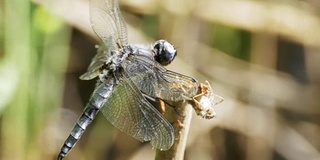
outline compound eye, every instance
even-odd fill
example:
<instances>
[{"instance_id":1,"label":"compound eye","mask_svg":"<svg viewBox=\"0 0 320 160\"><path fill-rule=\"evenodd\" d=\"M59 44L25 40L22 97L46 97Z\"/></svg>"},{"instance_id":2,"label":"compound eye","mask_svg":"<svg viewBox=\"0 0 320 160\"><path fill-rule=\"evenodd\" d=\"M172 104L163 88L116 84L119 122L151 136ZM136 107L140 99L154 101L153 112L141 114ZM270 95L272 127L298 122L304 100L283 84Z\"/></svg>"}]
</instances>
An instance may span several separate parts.
<instances>
[{"instance_id":1,"label":"compound eye","mask_svg":"<svg viewBox=\"0 0 320 160\"><path fill-rule=\"evenodd\" d=\"M168 42L164 40L159 40L154 44L155 57L154 57L157 62L164 66L165 66L171 63L174 59L177 54L177 52L173 45Z\"/></svg>"}]
</instances>

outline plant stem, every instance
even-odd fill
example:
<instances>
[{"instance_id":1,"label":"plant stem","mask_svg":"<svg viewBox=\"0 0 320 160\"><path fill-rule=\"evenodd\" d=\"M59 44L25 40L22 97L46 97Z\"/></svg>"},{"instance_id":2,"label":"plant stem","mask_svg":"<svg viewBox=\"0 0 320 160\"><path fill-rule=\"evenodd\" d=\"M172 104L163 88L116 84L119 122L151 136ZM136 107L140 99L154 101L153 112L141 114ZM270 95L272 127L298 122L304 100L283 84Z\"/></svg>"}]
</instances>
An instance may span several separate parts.
<instances>
[{"instance_id":1,"label":"plant stem","mask_svg":"<svg viewBox=\"0 0 320 160\"><path fill-rule=\"evenodd\" d=\"M160 151L158 148L156 151L156 155L155 160L183 160L186 144L188 134L190 126L190 122L192 117L192 108L188 101L184 101L186 102L177 102L177 105L175 105L175 109L171 110L168 110L164 115L173 125L175 137L174 143L172 147L169 150L165 151Z\"/></svg>"}]
</instances>

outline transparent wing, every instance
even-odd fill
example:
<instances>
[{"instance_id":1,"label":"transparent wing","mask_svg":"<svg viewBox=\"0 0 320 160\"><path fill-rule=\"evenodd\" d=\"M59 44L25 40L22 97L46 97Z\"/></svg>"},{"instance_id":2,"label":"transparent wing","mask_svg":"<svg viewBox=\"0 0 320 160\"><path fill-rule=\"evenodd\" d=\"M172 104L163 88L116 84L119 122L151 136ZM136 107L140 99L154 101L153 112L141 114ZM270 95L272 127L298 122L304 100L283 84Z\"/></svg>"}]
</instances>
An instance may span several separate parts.
<instances>
[{"instance_id":1,"label":"transparent wing","mask_svg":"<svg viewBox=\"0 0 320 160\"><path fill-rule=\"evenodd\" d=\"M185 97L191 97L196 96L199 84L195 79L166 69L150 57L143 55L134 55L134 58L129 58L122 64L124 69L131 78L138 88L144 93L150 96L160 98L164 100L176 101L185 99Z\"/></svg>"},{"instance_id":2,"label":"transparent wing","mask_svg":"<svg viewBox=\"0 0 320 160\"><path fill-rule=\"evenodd\" d=\"M123 46L127 44L127 31L126 27L125 22L121 14L117 0L91 0L90 3L90 19L92 27L94 31L99 37L107 47L111 47L112 50L117 48L118 47L122 48Z\"/></svg>"},{"instance_id":3,"label":"transparent wing","mask_svg":"<svg viewBox=\"0 0 320 160\"><path fill-rule=\"evenodd\" d=\"M110 55L111 54L110 47L108 48L104 45L103 45L98 48L97 53L93 59L92 60L87 70L87 72L80 76L80 79L84 80L88 80L92 79L96 77L100 74L100 70L103 65L107 62Z\"/></svg>"},{"instance_id":4,"label":"transparent wing","mask_svg":"<svg viewBox=\"0 0 320 160\"><path fill-rule=\"evenodd\" d=\"M120 12L117 0L90 0L90 18L93 30L99 37L103 41L103 45L100 46L96 55L92 60L92 61L88 68L87 72L82 75L80 79L84 80L88 80L92 79L96 77L100 74L100 69L103 64L107 61L110 55L112 50L120 48L127 44L127 32L124 20Z\"/></svg>"},{"instance_id":5,"label":"transparent wing","mask_svg":"<svg viewBox=\"0 0 320 160\"><path fill-rule=\"evenodd\" d=\"M152 146L159 149L165 150L169 149L172 145L174 139L173 128L169 122L143 97L141 93L129 77L125 75L120 75L124 77L119 79L120 83L116 86L113 92L101 111L106 118L116 127L125 133L143 142L146 141L151 141Z\"/></svg>"}]
</instances>

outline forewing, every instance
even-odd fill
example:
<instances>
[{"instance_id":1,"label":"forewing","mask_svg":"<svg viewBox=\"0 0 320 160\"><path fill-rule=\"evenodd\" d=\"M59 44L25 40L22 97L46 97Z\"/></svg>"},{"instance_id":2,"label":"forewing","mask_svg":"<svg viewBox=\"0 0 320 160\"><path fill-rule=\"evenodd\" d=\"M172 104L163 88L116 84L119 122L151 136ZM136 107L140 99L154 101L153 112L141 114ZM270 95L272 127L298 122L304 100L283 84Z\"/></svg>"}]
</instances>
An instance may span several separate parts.
<instances>
[{"instance_id":1,"label":"forewing","mask_svg":"<svg viewBox=\"0 0 320 160\"><path fill-rule=\"evenodd\" d=\"M127 44L127 32L124 20L121 14L117 0L90 0L90 19L92 27L94 31L104 43L100 46L96 55L92 60L92 61L88 68L87 72L82 75L80 79L84 80L88 80L92 79L96 77L100 74L100 69L102 65L104 65L111 53L111 50L115 50L120 48Z\"/></svg>"},{"instance_id":2,"label":"forewing","mask_svg":"<svg viewBox=\"0 0 320 160\"><path fill-rule=\"evenodd\" d=\"M91 0L90 3L90 19L92 27L94 31L100 38L107 47L110 47L107 45L112 44L112 50L118 48L117 43L122 47L127 44L127 31L126 27L125 22L121 14L119 6L117 0ZM111 40L111 43L107 42Z\"/></svg>"},{"instance_id":3,"label":"forewing","mask_svg":"<svg viewBox=\"0 0 320 160\"><path fill-rule=\"evenodd\" d=\"M164 100L176 101L183 100L187 97L192 97L196 95L198 88L198 83L195 79L166 69L158 63L151 58L147 56L141 55L134 55L134 57L127 60L122 64L124 69L134 82L139 89L144 93L150 96L160 98Z\"/></svg>"},{"instance_id":4,"label":"forewing","mask_svg":"<svg viewBox=\"0 0 320 160\"><path fill-rule=\"evenodd\" d=\"M129 77L123 74L123 77L119 79L119 84L115 88L113 92L101 111L106 118L116 127L125 133L143 142L146 141L151 141L152 146L159 149L165 150L169 149L172 145L174 139L173 128L169 122L143 97L141 93Z\"/></svg>"}]
</instances>

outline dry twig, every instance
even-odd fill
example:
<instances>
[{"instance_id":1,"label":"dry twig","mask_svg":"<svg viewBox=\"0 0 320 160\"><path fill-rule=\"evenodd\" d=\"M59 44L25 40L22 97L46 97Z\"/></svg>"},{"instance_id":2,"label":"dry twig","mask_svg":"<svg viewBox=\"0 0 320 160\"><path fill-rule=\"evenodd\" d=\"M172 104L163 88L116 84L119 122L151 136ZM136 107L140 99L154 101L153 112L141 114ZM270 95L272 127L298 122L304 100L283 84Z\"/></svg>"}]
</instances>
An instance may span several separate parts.
<instances>
[{"instance_id":1,"label":"dry twig","mask_svg":"<svg viewBox=\"0 0 320 160\"><path fill-rule=\"evenodd\" d=\"M161 151L157 149L156 154L155 160L182 160L184 157L184 153L186 145L187 137L189 132L191 117L192 119L192 109L191 104L187 101L183 102L181 101L176 103L178 104L176 106L175 104L175 109L166 111L164 115L172 124L173 124L175 136L174 144L173 145L169 150L165 151Z\"/></svg>"}]
</instances>

